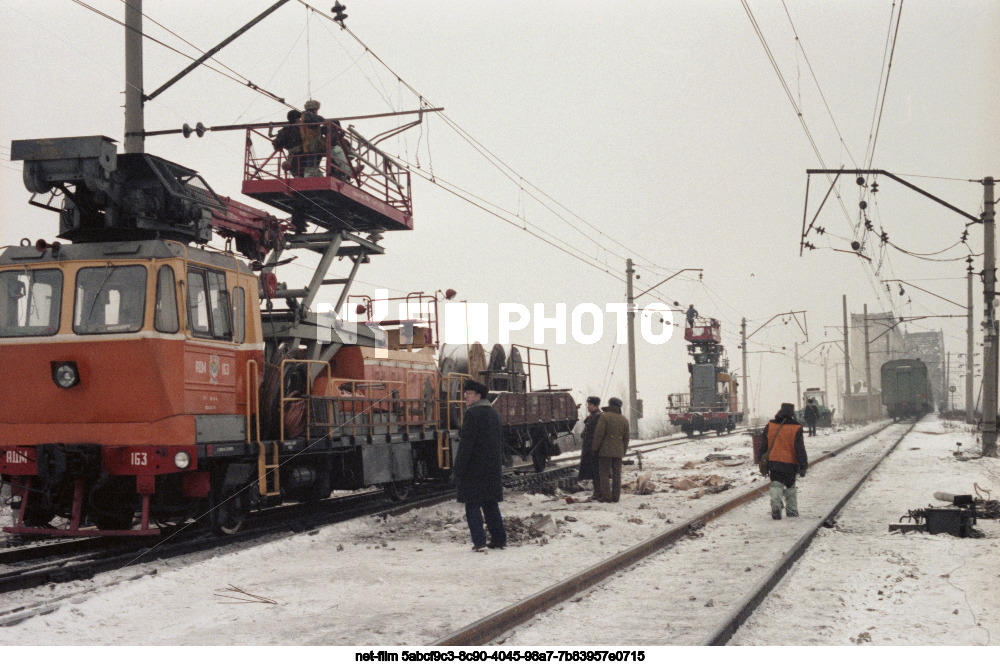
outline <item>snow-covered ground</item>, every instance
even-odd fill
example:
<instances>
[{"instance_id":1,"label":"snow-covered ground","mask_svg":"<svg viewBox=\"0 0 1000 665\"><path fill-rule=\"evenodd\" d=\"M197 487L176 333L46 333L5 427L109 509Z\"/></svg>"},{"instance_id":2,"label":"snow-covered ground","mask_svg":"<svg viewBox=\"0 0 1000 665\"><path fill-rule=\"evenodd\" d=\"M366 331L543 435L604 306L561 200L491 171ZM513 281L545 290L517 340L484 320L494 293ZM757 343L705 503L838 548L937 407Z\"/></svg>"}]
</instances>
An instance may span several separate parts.
<instances>
[{"instance_id":1,"label":"snow-covered ground","mask_svg":"<svg viewBox=\"0 0 1000 665\"><path fill-rule=\"evenodd\" d=\"M566 496L508 493L502 509L512 538L504 551L472 552L461 504L450 503L386 519L362 519L243 550L144 565L80 582L0 597L0 610L63 598L55 611L0 630L0 644L424 645L761 483L750 461L750 437L738 434L687 441L643 455L643 470L655 487L650 495L623 494L621 504L568 503ZM957 439L972 449L973 434L929 420L917 429L938 432L906 440L894 456L922 452L920 458L888 467L872 480L895 483L896 489L878 495L879 519L841 516L841 530L861 521L849 532L851 538L871 538L849 545L858 558L827 555L841 569L869 570L892 595L878 604L907 600L897 624L902 630L908 616L925 627L894 643L983 644L987 638L981 629L961 633L945 623L922 621L920 612L940 599L919 594L926 584L905 584L916 566L921 580L950 581L967 592L972 610L994 635L1000 635L996 603L996 523L981 523L989 538L962 541L945 536L887 535L887 524L909 509L927 505L934 490L970 493L974 481L1000 495L997 460L954 461L950 454ZM692 614L724 607L727 592L692 589L685 575L733 557L760 574L769 568L777 533L802 527L822 509L812 501L827 476L847 475L845 465L864 454L858 451L822 463L803 480L799 496L804 518L773 523L760 500L706 526L703 538L684 540L662 556L665 565L654 573L643 572L656 562L639 564L631 606L592 602L615 594L613 586L632 576L614 578L549 614L580 612L576 620L589 626L560 640L531 635L532 625L524 626L506 643L617 644L686 643L668 636L657 616L674 605ZM884 636L857 622L863 603L851 587L831 591L826 601L812 599L802 613L831 615L822 621L833 632L815 643L847 644L866 629L874 641ZM806 443L813 457L861 435L863 428L824 433ZM954 549L969 562L963 568L956 558L922 559L907 549L894 558L878 552L922 542L929 551ZM793 638L751 632L752 622L737 637L745 643L788 643ZM633 629L617 635L593 629L597 616ZM799 574L795 570L777 591L788 601ZM729 579L734 593L752 583L749 574ZM864 592L873 577L843 576ZM625 466L625 481L636 479L638 468ZM817 542L825 543L845 534L834 530ZM807 554L796 568L817 566ZM823 584L835 585L837 577L823 572ZM836 614L839 594L849 611ZM582 500L590 492L580 492L568 498ZM723 549L711 548L716 533ZM705 461L710 454L731 458Z\"/></svg>"}]
</instances>

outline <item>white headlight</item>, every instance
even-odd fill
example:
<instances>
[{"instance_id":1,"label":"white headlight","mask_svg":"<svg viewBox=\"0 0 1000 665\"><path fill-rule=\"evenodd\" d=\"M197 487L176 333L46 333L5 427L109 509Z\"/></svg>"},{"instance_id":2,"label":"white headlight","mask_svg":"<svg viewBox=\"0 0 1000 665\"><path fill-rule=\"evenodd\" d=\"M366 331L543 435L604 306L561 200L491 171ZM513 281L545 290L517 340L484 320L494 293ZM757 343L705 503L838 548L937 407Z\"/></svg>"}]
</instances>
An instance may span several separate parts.
<instances>
[{"instance_id":1,"label":"white headlight","mask_svg":"<svg viewBox=\"0 0 1000 665\"><path fill-rule=\"evenodd\" d=\"M53 373L53 377L55 381L60 387L67 389L79 384L79 378L77 370L74 364L70 363L62 363L56 367Z\"/></svg>"},{"instance_id":2,"label":"white headlight","mask_svg":"<svg viewBox=\"0 0 1000 665\"><path fill-rule=\"evenodd\" d=\"M180 451L175 454L174 459L174 463L177 468L182 469L187 468L190 464L190 455L184 451Z\"/></svg>"}]
</instances>

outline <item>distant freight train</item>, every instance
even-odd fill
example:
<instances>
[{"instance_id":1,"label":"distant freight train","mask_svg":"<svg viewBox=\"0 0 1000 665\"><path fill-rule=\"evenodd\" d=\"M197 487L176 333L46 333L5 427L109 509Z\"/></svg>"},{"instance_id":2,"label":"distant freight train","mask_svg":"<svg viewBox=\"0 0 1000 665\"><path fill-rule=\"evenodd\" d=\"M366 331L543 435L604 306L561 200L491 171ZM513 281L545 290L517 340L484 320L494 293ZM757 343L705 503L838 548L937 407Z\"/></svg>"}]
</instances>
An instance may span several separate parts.
<instances>
[{"instance_id":1,"label":"distant freight train","mask_svg":"<svg viewBox=\"0 0 1000 665\"><path fill-rule=\"evenodd\" d=\"M920 417L933 410L934 403L932 386L928 378L927 366L918 359L901 359L887 362L881 366L882 403L886 406L889 416L896 420L907 417Z\"/></svg>"}]
</instances>

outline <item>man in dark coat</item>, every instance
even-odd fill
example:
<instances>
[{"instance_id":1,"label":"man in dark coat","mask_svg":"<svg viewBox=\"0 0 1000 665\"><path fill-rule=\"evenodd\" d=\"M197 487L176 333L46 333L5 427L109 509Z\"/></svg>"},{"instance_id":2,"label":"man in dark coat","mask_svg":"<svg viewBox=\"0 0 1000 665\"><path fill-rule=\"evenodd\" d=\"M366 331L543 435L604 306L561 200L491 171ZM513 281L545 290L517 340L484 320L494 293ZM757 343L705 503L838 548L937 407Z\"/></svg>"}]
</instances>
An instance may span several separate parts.
<instances>
[{"instance_id":1,"label":"man in dark coat","mask_svg":"<svg viewBox=\"0 0 1000 665\"><path fill-rule=\"evenodd\" d=\"M301 177L302 168L300 162L300 156L302 152L302 140L298 123L302 115L300 111L293 109L287 113L288 125L280 129L272 142L273 148L277 150L284 150L288 153L289 158L285 165L285 170L291 172L293 177Z\"/></svg>"},{"instance_id":2,"label":"man in dark coat","mask_svg":"<svg viewBox=\"0 0 1000 665\"><path fill-rule=\"evenodd\" d=\"M784 402L775 418L768 423L764 431L764 443L768 452L767 470L771 483L769 492L771 501L772 519L781 520L784 500L788 517L798 517L797 492L795 487L796 473L801 477L805 476L808 464L801 425L795 420L794 405Z\"/></svg>"},{"instance_id":3,"label":"man in dark coat","mask_svg":"<svg viewBox=\"0 0 1000 665\"><path fill-rule=\"evenodd\" d=\"M474 551L481 551L486 547L500 549L506 547L507 539L499 506L503 498L502 472L503 450L502 427L499 415L486 398L488 390L484 384L468 380L464 386L463 396L467 405L462 424L458 452L454 459L453 470L457 484L457 501L465 504L467 521L472 539ZM489 544L483 527L484 519L490 535Z\"/></svg>"},{"instance_id":4,"label":"man in dark coat","mask_svg":"<svg viewBox=\"0 0 1000 665\"><path fill-rule=\"evenodd\" d=\"M578 476L578 480L589 480L594 482L593 498L597 499L598 461L597 456L593 449L594 434L601 414L600 407L600 398L595 396L587 397L586 404L588 414L584 421L582 440L580 464Z\"/></svg>"},{"instance_id":5,"label":"man in dark coat","mask_svg":"<svg viewBox=\"0 0 1000 665\"><path fill-rule=\"evenodd\" d=\"M605 408L598 421L594 436L593 449L598 456L598 500L602 502L618 502L620 498L622 459L626 453L630 437L629 432L629 421L621 413L623 401L616 397L609 400L609 406Z\"/></svg>"},{"instance_id":6,"label":"man in dark coat","mask_svg":"<svg viewBox=\"0 0 1000 665\"><path fill-rule=\"evenodd\" d=\"M814 398L809 398L807 401L807 405L804 410L804 418L808 427L809 436L816 436L816 428L819 417L819 410Z\"/></svg>"}]
</instances>

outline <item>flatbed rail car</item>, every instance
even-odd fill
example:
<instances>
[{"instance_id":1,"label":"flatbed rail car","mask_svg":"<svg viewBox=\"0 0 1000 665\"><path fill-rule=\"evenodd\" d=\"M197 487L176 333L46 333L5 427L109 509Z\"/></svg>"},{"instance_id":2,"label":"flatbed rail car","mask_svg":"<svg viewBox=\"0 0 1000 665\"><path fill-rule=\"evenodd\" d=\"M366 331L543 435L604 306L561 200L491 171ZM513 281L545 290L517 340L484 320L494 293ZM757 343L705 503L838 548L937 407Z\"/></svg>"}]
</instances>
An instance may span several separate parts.
<instances>
[{"instance_id":1,"label":"flatbed rail car","mask_svg":"<svg viewBox=\"0 0 1000 665\"><path fill-rule=\"evenodd\" d=\"M896 420L907 417L920 417L932 411L934 407L933 389L929 379L926 365L920 359L901 359L885 362L881 368L882 402L886 407L889 416Z\"/></svg>"},{"instance_id":2,"label":"flatbed rail car","mask_svg":"<svg viewBox=\"0 0 1000 665\"><path fill-rule=\"evenodd\" d=\"M538 472L544 469L548 459L560 453L558 437L571 432L579 419L579 408L568 389L553 387L547 350L515 344L508 347L497 343L492 347L488 359L483 347L478 343L467 345L451 345L442 348L440 364L441 370L465 373L488 387L488 398L500 416L504 435L504 460L507 465L513 464L514 455L530 461Z\"/></svg>"},{"instance_id":3,"label":"flatbed rail car","mask_svg":"<svg viewBox=\"0 0 1000 665\"><path fill-rule=\"evenodd\" d=\"M345 301L358 267L382 251L377 230L386 215L376 209L365 216L370 233L362 238L353 227L365 213L355 210L348 221L333 199L321 208L296 208L294 223L219 196L192 170L147 153L118 154L111 138L95 136L13 142L12 160L24 162L24 183L36 196L51 194L47 202L32 202L59 213L60 238L72 243L25 241L0 253L0 380L9 394L0 404L0 475L12 487L16 520L7 532L57 536L154 535L161 526L209 513L215 531L235 532L250 509L326 496L331 490L378 486L399 497L417 479L447 477L463 405L449 398L461 376L441 377L431 353L392 347L386 331L319 314L311 307L320 284L341 284ZM317 251L323 258L306 288L290 288L275 278L281 252L289 249ZM215 233L233 239L250 264L231 253L203 248ZM351 259L347 278L327 279L327 269L336 257ZM386 230L410 228L385 222Z\"/></svg>"},{"instance_id":4,"label":"flatbed rail car","mask_svg":"<svg viewBox=\"0 0 1000 665\"><path fill-rule=\"evenodd\" d=\"M719 435L733 431L744 417L739 408L737 394L737 383L728 370L728 359L721 343L721 326L718 320L711 318L696 318L685 326L685 340L689 343L688 350L693 362L688 363L689 377L689 390L685 393L675 393L668 396L668 416L672 424L679 427L688 437L714 430Z\"/></svg>"}]
</instances>

